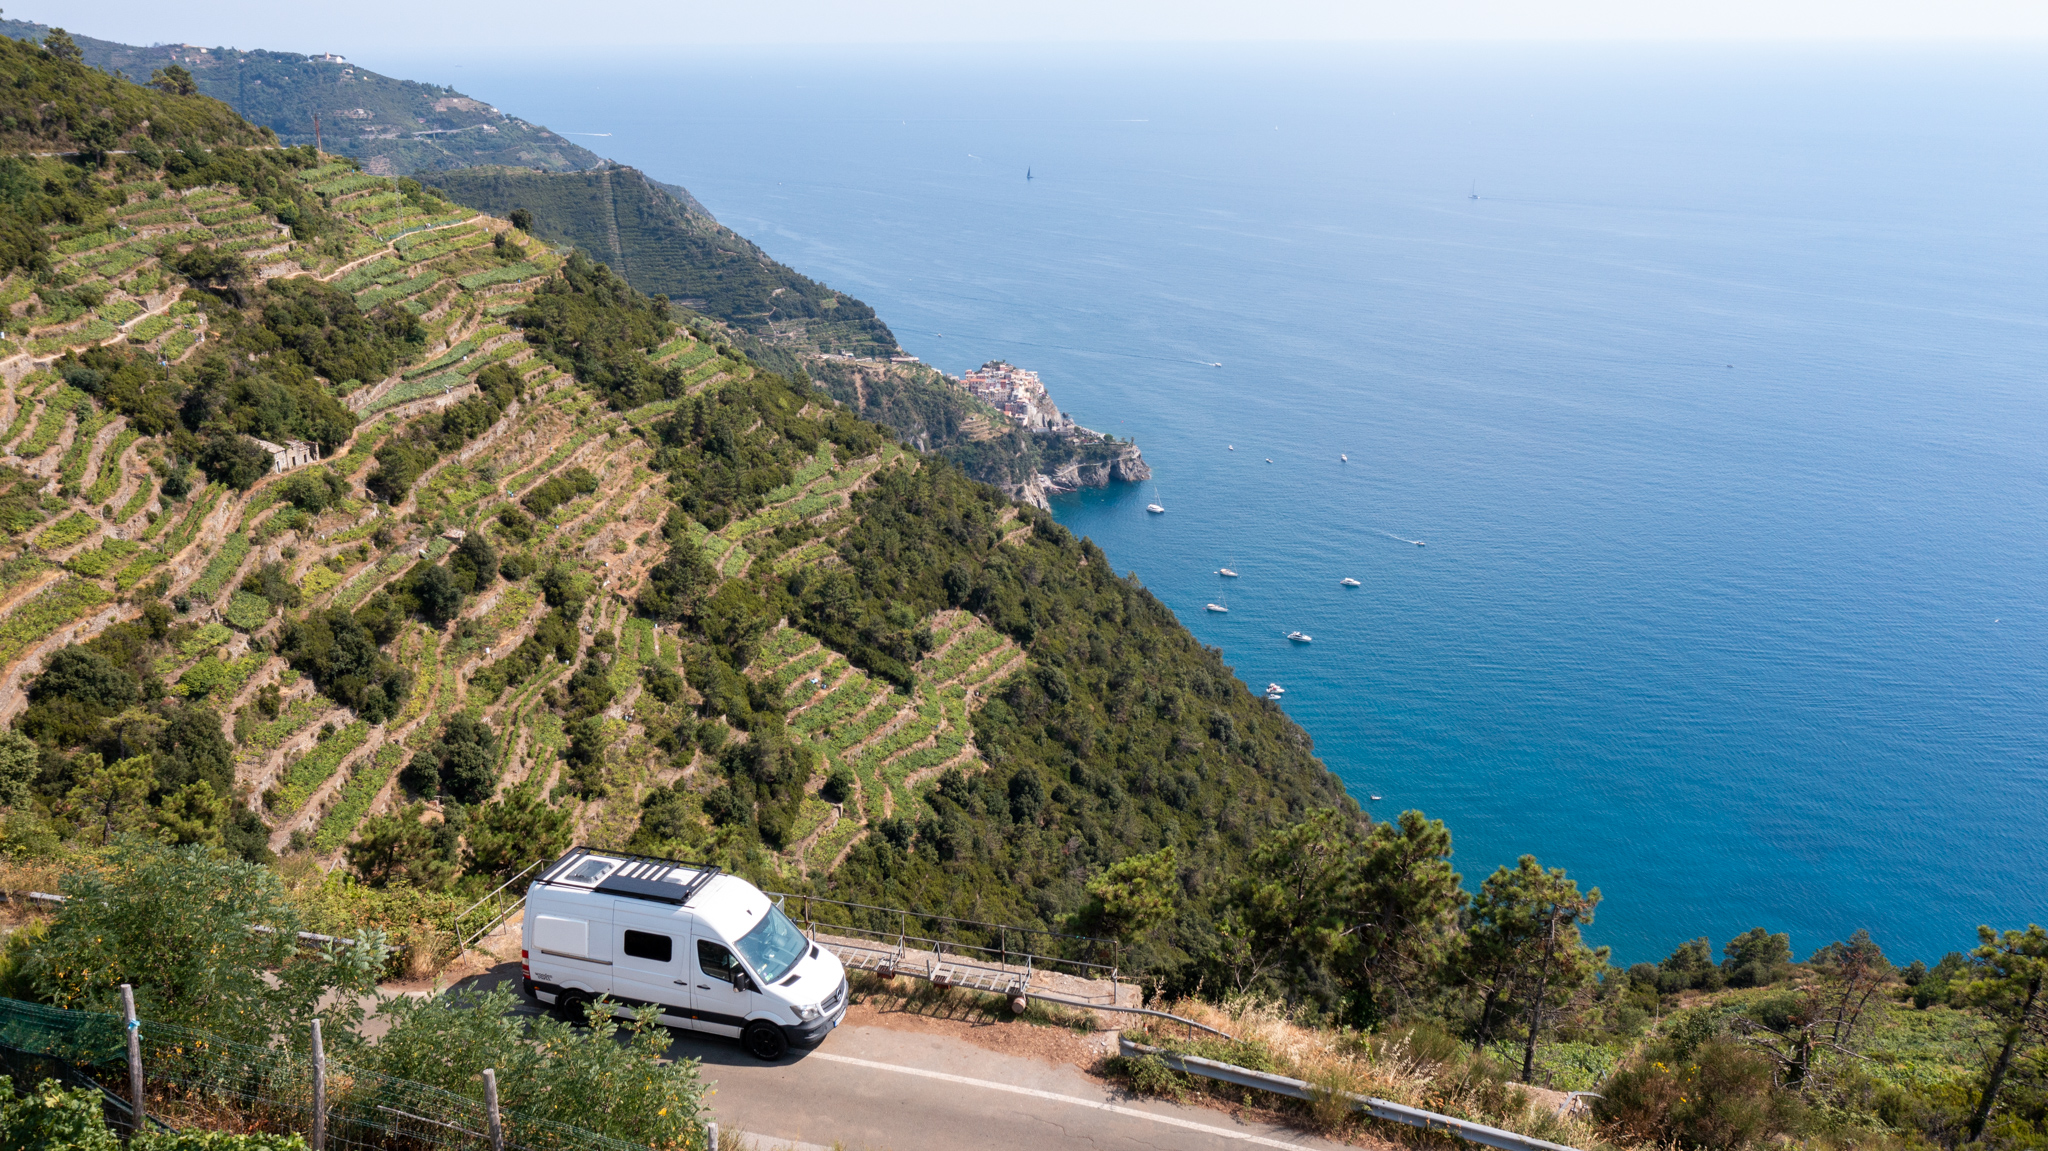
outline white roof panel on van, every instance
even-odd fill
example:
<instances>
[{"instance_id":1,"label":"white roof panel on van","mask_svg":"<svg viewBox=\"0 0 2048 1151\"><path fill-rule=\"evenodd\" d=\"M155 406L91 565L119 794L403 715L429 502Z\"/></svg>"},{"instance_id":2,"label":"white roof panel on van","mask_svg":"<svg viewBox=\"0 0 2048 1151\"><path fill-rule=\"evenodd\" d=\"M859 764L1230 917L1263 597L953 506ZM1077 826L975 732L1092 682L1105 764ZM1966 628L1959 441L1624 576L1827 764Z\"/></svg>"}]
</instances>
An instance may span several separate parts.
<instances>
[{"instance_id":1,"label":"white roof panel on van","mask_svg":"<svg viewBox=\"0 0 2048 1151\"><path fill-rule=\"evenodd\" d=\"M542 884L680 905L689 902L720 874L718 867L620 854L593 852L579 847L558 861L539 879Z\"/></svg>"},{"instance_id":2,"label":"white roof panel on van","mask_svg":"<svg viewBox=\"0 0 2048 1151\"><path fill-rule=\"evenodd\" d=\"M759 924L771 903L767 896L755 885L735 876L721 875L712 880L700 894L691 901L690 906L700 920L708 924L716 934L728 940L738 940Z\"/></svg>"}]
</instances>

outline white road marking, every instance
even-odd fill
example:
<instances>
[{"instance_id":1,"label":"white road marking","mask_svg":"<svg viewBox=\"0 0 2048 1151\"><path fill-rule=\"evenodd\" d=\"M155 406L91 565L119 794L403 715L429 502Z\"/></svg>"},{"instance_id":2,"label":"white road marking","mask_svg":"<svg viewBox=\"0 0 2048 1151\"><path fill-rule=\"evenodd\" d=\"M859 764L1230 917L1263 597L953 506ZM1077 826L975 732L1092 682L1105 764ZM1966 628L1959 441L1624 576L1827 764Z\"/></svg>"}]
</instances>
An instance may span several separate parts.
<instances>
[{"instance_id":1,"label":"white road marking","mask_svg":"<svg viewBox=\"0 0 2048 1151\"><path fill-rule=\"evenodd\" d=\"M1215 1136L1288 1151L1313 1151L1303 1145L1281 1141L1242 1131L1212 1126L1188 1120L1119 1105L1010 1084L981 1080L935 1071L878 1062L814 1050L805 1058L826 1060L877 1070L893 1072L1015 1094L1104 1111L1191 1130Z\"/></svg>"},{"instance_id":2,"label":"white road marking","mask_svg":"<svg viewBox=\"0 0 2048 1151\"><path fill-rule=\"evenodd\" d=\"M822 1145L781 1139L737 1130L721 1133L721 1144L730 1138L743 1141L741 1145L750 1145L762 1151L836 1151Z\"/></svg>"}]
</instances>

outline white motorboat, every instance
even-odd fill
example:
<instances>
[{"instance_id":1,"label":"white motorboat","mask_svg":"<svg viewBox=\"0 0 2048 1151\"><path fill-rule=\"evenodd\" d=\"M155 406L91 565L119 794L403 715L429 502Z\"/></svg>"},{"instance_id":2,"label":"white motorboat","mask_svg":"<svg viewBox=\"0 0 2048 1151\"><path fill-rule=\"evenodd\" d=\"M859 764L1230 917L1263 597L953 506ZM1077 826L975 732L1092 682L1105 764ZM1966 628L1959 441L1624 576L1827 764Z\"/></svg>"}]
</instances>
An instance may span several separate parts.
<instances>
[{"instance_id":1,"label":"white motorboat","mask_svg":"<svg viewBox=\"0 0 2048 1151\"><path fill-rule=\"evenodd\" d=\"M1362 586L1360 581L1350 577L1345 577L1340 582L1342 586L1349 587L1357 587Z\"/></svg>"},{"instance_id":2,"label":"white motorboat","mask_svg":"<svg viewBox=\"0 0 2048 1151\"><path fill-rule=\"evenodd\" d=\"M1307 644L1312 642L1312 637L1305 633L1298 631L1287 633L1286 638L1291 641L1296 643Z\"/></svg>"},{"instance_id":3,"label":"white motorboat","mask_svg":"<svg viewBox=\"0 0 2048 1151\"><path fill-rule=\"evenodd\" d=\"M1276 683L1269 683L1266 687L1265 692L1272 695L1283 694L1285 689L1280 685Z\"/></svg>"},{"instance_id":4,"label":"white motorboat","mask_svg":"<svg viewBox=\"0 0 2048 1151\"><path fill-rule=\"evenodd\" d=\"M1165 510L1162 506L1156 503L1147 504L1146 510L1150 513L1157 514L1162 514Z\"/></svg>"},{"instance_id":5,"label":"white motorboat","mask_svg":"<svg viewBox=\"0 0 2048 1151\"><path fill-rule=\"evenodd\" d=\"M1340 453L1340 462L1348 462L1348 454L1344 454Z\"/></svg>"}]
</instances>

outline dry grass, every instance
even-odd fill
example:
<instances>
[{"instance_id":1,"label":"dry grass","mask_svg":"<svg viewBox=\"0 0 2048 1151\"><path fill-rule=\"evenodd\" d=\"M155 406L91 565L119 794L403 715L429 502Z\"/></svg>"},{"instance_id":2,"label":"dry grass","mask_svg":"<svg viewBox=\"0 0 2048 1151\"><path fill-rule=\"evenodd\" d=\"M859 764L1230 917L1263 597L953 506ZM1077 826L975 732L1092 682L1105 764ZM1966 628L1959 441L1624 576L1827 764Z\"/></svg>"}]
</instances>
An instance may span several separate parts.
<instances>
[{"instance_id":1,"label":"dry grass","mask_svg":"<svg viewBox=\"0 0 2048 1151\"><path fill-rule=\"evenodd\" d=\"M1350 1096L1371 1097L1499 1127L1570 1146L1588 1148L1607 1146L1586 1117L1557 1115L1559 1094L1510 1083L1506 1070L1431 1024L1391 1028L1379 1034L1304 1025L1281 1002L1246 996L1217 1004L1188 1000L1160 1008L1231 1034L1235 1041L1205 1035L1191 1040L1172 1024L1124 1033L1135 1041L1301 1080L1311 1085L1314 1099L1297 1101L1199 1079L1183 1082L1181 1088L1277 1109L1309 1129L1337 1137L1367 1133L1413 1146L1446 1147L1457 1142L1439 1134L1365 1117L1354 1108ZM1141 1077L1158 1084L1157 1068Z\"/></svg>"}]
</instances>

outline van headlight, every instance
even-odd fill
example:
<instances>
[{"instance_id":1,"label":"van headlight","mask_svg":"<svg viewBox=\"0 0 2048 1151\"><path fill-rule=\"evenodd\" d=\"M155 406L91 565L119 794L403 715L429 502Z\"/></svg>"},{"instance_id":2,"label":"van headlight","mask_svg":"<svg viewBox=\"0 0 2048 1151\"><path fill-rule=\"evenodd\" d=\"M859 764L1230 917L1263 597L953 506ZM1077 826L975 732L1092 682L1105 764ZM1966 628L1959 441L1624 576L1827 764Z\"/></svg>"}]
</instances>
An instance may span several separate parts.
<instances>
[{"instance_id":1,"label":"van headlight","mask_svg":"<svg viewBox=\"0 0 2048 1151\"><path fill-rule=\"evenodd\" d=\"M800 1021L807 1022L814 1021L820 1018L822 1014L820 1007L816 1005L800 1005L793 1007L793 1011Z\"/></svg>"}]
</instances>

